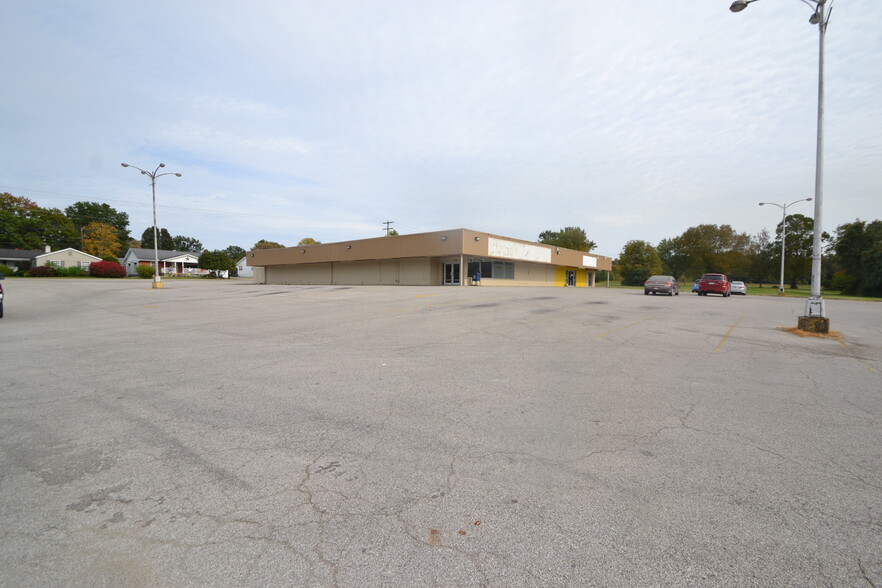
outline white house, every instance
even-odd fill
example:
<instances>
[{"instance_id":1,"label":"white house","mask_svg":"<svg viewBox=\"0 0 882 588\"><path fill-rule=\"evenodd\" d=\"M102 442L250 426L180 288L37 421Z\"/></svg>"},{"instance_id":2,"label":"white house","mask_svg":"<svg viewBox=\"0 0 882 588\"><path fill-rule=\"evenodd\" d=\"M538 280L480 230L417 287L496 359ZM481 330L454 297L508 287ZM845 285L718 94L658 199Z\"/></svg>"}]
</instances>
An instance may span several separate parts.
<instances>
[{"instance_id":1,"label":"white house","mask_svg":"<svg viewBox=\"0 0 882 588\"><path fill-rule=\"evenodd\" d=\"M33 267L39 267L49 265L58 268L64 268L79 267L84 269L88 269L89 265L94 262L99 262L103 260L96 256L88 254L72 248L68 248L53 252L47 250L50 248L46 246L47 252L40 255L35 256L33 260Z\"/></svg>"},{"instance_id":2,"label":"white house","mask_svg":"<svg viewBox=\"0 0 882 588\"><path fill-rule=\"evenodd\" d=\"M192 252L182 251L158 250L159 266L161 275L200 275L204 272L198 269L198 255ZM128 276L137 275L137 265L153 266L155 261L155 249L137 248L130 248L123 258L122 264L125 268Z\"/></svg>"},{"instance_id":3,"label":"white house","mask_svg":"<svg viewBox=\"0 0 882 588\"><path fill-rule=\"evenodd\" d=\"M242 257L236 264L237 272L238 277L244 277L253 278L253 267L246 265L246 257Z\"/></svg>"}]
</instances>

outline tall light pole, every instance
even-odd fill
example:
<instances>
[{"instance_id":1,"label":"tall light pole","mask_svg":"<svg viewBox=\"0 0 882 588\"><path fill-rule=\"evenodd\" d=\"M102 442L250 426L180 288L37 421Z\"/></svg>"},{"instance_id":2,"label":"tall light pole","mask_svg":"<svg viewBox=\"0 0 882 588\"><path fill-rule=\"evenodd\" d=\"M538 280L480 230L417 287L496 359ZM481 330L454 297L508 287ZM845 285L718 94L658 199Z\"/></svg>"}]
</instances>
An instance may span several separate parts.
<instances>
[{"instance_id":1,"label":"tall light pole","mask_svg":"<svg viewBox=\"0 0 882 588\"><path fill-rule=\"evenodd\" d=\"M772 205L782 209L782 230L781 259L780 280L778 296L785 296L784 285L785 250L786 230L786 211L788 207L799 202L810 201L813 199L809 198L801 199L784 205L768 202L763 202L757 203L761 206L766 205Z\"/></svg>"},{"instance_id":2,"label":"tall light pole","mask_svg":"<svg viewBox=\"0 0 882 588\"><path fill-rule=\"evenodd\" d=\"M819 26L819 58L816 155L812 260L811 293L806 302L804 315L799 318L798 328L826 334L829 330L829 319L826 315L825 304L820 292L821 272L822 201L823 195L823 129L824 107L824 47L826 30L832 10L832 0L799 0L812 9L812 14L809 20L810 24ZM730 7L731 12L740 12L756 0L735 0Z\"/></svg>"},{"instance_id":3,"label":"tall light pole","mask_svg":"<svg viewBox=\"0 0 882 588\"><path fill-rule=\"evenodd\" d=\"M182 173L171 172L157 173L160 169L165 167L165 163L160 163L153 172L147 171L132 165L125 163L121 163L121 167L131 167L137 170L143 175L147 175L151 179L153 210L154 254L155 254L154 261L154 280L152 286L154 288L163 288L159 272L158 245L158 234L156 212L156 205L155 186L157 178L167 175L174 175L181 178Z\"/></svg>"}]
</instances>

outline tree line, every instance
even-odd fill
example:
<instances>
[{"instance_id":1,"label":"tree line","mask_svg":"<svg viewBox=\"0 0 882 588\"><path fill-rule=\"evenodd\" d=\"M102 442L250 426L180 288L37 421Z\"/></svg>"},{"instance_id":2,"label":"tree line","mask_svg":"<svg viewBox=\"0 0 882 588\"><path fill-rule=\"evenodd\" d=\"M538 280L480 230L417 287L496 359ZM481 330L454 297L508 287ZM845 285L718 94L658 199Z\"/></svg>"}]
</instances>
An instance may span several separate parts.
<instances>
[{"instance_id":1,"label":"tree line","mask_svg":"<svg viewBox=\"0 0 882 588\"><path fill-rule=\"evenodd\" d=\"M656 245L640 240L627 241L614 265L623 285L641 285L651 275L671 275L681 281L694 279L707 272L725 273L730 279L762 284L779 282L782 233L784 237L785 279L792 289L811 282L811 261L813 237L813 219L801 214L788 215L776 226L774 238L766 229L754 235L736 232L730 225L705 224L689 228L679 236L663 239ZM839 226L833 234L822 232L823 261L821 281L823 287L845 293L872 296L882 295L882 220L867 222L859 219Z\"/></svg>"}]
</instances>

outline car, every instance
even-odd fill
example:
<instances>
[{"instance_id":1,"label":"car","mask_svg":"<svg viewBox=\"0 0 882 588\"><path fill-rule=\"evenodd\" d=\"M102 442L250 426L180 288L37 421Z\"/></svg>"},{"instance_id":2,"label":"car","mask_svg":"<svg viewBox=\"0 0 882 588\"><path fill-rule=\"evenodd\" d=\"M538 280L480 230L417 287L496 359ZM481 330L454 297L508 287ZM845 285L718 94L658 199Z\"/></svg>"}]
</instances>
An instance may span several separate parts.
<instances>
[{"instance_id":1,"label":"car","mask_svg":"<svg viewBox=\"0 0 882 588\"><path fill-rule=\"evenodd\" d=\"M724 297L730 297L730 282L725 274L715 273L705 273L699 281L698 295L706 296L711 293L722 295Z\"/></svg>"},{"instance_id":2,"label":"car","mask_svg":"<svg viewBox=\"0 0 882 588\"><path fill-rule=\"evenodd\" d=\"M734 294L745 295L747 294L747 289L745 284L741 281L732 281L730 284L730 294Z\"/></svg>"},{"instance_id":3,"label":"car","mask_svg":"<svg viewBox=\"0 0 882 588\"><path fill-rule=\"evenodd\" d=\"M4 317L3 316L3 300L4 296L2 283L0 283L0 318ZM5 277L5 273L4 275L1 271L0 274L0 280L4 279Z\"/></svg>"},{"instance_id":4,"label":"car","mask_svg":"<svg viewBox=\"0 0 882 588\"><path fill-rule=\"evenodd\" d=\"M657 275L659 276L652 276L645 281L644 286L644 294L648 296L651 292L654 295L658 293L666 294L670 296L679 295L679 286L675 278L671 276Z\"/></svg>"},{"instance_id":5,"label":"car","mask_svg":"<svg viewBox=\"0 0 882 588\"><path fill-rule=\"evenodd\" d=\"M699 291L699 286L700 278L693 280L692 291L694 293L698 293Z\"/></svg>"}]
</instances>

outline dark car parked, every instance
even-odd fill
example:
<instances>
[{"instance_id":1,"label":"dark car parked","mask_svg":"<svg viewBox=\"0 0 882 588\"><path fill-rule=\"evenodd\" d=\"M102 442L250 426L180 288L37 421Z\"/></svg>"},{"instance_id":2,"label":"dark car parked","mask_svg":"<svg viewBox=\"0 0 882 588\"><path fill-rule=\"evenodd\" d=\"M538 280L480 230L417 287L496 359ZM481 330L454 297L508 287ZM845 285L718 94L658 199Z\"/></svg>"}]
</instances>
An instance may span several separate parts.
<instances>
[{"instance_id":1,"label":"dark car parked","mask_svg":"<svg viewBox=\"0 0 882 588\"><path fill-rule=\"evenodd\" d=\"M644 295L663 293L671 296L678 295L680 290L677 282L675 278L671 276L652 276L644 282Z\"/></svg>"},{"instance_id":2,"label":"dark car parked","mask_svg":"<svg viewBox=\"0 0 882 588\"><path fill-rule=\"evenodd\" d=\"M710 293L722 295L724 297L729 297L731 287L726 275L717 273L706 273L701 277L699 284L698 294L705 296Z\"/></svg>"},{"instance_id":3,"label":"dark car parked","mask_svg":"<svg viewBox=\"0 0 882 588\"><path fill-rule=\"evenodd\" d=\"M3 300L4 296L2 283L0 283L0 318L4 317L3 316ZM5 275L1 272L0 273L0 280L4 279Z\"/></svg>"}]
</instances>

